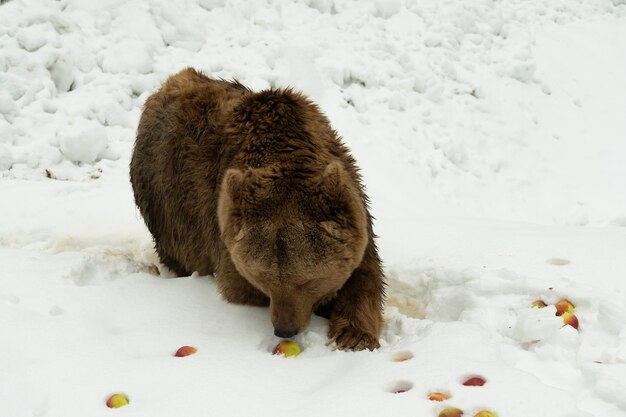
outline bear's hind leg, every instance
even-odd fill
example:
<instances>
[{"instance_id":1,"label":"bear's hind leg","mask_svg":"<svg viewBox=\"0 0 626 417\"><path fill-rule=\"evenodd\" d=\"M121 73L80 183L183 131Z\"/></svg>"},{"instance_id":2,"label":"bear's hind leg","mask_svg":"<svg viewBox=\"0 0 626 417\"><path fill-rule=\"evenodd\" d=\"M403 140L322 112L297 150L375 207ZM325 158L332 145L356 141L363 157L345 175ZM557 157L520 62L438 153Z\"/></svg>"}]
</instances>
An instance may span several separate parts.
<instances>
[{"instance_id":1,"label":"bear's hind leg","mask_svg":"<svg viewBox=\"0 0 626 417\"><path fill-rule=\"evenodd\" d=\"M161 263L171 270L176 273L177 276L182 277L191 275L191 273L179 262L173 257L169 255L161 248L160 249L157 244L157 252L159 256Z\"/></svg>"}]
</instances>

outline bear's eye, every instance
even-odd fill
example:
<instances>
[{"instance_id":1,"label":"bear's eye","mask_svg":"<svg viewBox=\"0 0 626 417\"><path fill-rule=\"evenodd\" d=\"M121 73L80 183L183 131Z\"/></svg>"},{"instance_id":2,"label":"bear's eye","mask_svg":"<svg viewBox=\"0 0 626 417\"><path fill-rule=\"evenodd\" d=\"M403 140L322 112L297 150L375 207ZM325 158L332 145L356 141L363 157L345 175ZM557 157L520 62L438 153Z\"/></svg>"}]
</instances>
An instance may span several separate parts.
<instances>
[{"instance_id":1,"label":"bear's eye","mask_svg":"<svg viewBox=\"0 0 626 417\"><path fill-rule=\"evenodd\" d=\"M316 294L319 288L319 283L316 281L309 281L307 282L296 286L296 289L299 291L305 292L309 294Z\"/></svg>"}]
</instances>

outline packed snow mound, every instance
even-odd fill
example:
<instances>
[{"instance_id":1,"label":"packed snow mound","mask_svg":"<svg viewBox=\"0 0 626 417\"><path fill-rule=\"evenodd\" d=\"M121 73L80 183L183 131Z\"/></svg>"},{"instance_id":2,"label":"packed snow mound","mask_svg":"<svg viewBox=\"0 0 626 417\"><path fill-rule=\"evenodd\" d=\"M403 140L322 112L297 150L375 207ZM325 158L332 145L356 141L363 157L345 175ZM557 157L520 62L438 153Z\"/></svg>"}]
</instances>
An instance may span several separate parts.
<instances>
[{"instance_id":1,"label":"packed snow mound","mask_svg":"<svg viewBox=\"0 0 626 417\"><path fill-rule=\"evenodd\" d=\"M107 134L105 128L101 125L97 123L90 123L83 126L73 126L60 130L57 136L62 154L68 159L75 162L94 163L107 147Z\"/></svg>"},{"instance_id":2,"label":"packed snow mound","mask_svg":"<svg viewBox=\"0 0 626 417\"><path fill-rule=\"evenodd\" d=\"M2 5L0 16L0 119L9 123L13 161L0 167L2 177L30 179L53 176L58 179L89 180L93 171L115 168L102 153L102 134L81 141L82 150L57 153L49 148L61 128L93 121L103 126L112 152L123 166L128 160L141 107L145 99L166 77L189 65L216 77L235 78L254 89L291 85L316 99L359 158L370 189L387 203L374 202L376 211L417 201L430 201L413 208L420 214L445 212L556 224L607 225L626 214L626 195L615 191L626 188L626 169L622 161L623 141L626 80L610 75L623 73L624 3L605 0L583 0L560 2L428 1L315 1L287 2L231 0L127 2L111 0L90 4L75 0L57 2L13 0ZM390 163L400 166L388 174L408 179L401 182L404 198L398 198L398 188L389 186L387 177L376 174L378 165Z\"/></svg>"}]
</instances>

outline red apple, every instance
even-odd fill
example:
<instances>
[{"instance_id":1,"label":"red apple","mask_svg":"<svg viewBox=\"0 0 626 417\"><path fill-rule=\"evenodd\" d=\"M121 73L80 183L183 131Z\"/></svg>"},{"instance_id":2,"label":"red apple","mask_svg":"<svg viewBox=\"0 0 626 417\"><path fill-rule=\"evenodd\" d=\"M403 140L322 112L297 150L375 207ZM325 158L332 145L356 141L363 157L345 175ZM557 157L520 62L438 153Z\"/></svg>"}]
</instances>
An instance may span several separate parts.
<instances>
[{"instance_id":1,"label":"red apple","mask_svg":"<svg viewBox=\"0 0 626 417\"><path fill-rule=\"evenodd\" d=\"M468 379L464 382L463 383L464 386L482 386L486 383L485 379L484 379L480 377L473 377Z\"/></svg>"},{"instance_id":2,"label":"red apple","mask_svg":"<svg viewBox=\"0 0 626 417\"><path fill-rule=\"evenodd\" d=\"M564 325L569 325L576 329L578 329L579 325L578 319L577 318L573 313L569 312L565 312L561 315Z\"/></svg>"},{"instance_id":3,"label":"red apple","mask_svg":"<svg viewBox=\"0 0 626 417\"><path fill-rule=\"evenodd\" d=\"M555 306L557 311L556 314L557 316L561 316L565 313L573 313L575 308L574 306L569 300L563 299L556 303Z\"/></svg>"},{"instance_id":4,"label":"red apple","mask_svg":"<svg viewBox=\"0 0 626 417\"><path fill-rule=\"evenodd\" d=\"M301 352L300 348L296 342L291 341L287 340L283 340L277 344L273 351L273 355L284 355L285 357L298 356Z\"/></svg>"},{"instance_id":5,"label":"red apple","mask_svg":"<svg viewBox=\"0 0 626 417\"><path fill-rule=\"evenodd\" d=\"M176 351L175 356L178 357L185 357L196 353L197 351L198 350L194 347L190 346L182 346Z\"/></svg>"},{"instance_id":6,"label":"red apple","mask_svg":"<svg viewBox=\"0 0 626 417\"><path fill-rule=\"evenodd\" d=\"M123 394L118 393L112 395L108 398L106 403L107 407L112 408L117 408L122 407L129 404L129 401L127 396Z\"/></svg>"},{"instance_id":7,"label":"red apple","mask_svg":"<svg viewBox=\"0 0 626 417\"><path fill-rule=\"evenodd\" d=\"M458 409L458 408L449 407L444 409L438 414L438 417L460 417L464 414L462 410Z\"/></svg>"},{"instance_id":8,"label":"red apple","mask_svg":"<svg viewBox=\"0 0 626 417\"><path fill-rule=\"evenodd\" d=\"M440 402L449 399L450 397L448 394L439 392L433 392L429 394L428 399L432 401L438 401Z\"/></svg>"}]
</instances>

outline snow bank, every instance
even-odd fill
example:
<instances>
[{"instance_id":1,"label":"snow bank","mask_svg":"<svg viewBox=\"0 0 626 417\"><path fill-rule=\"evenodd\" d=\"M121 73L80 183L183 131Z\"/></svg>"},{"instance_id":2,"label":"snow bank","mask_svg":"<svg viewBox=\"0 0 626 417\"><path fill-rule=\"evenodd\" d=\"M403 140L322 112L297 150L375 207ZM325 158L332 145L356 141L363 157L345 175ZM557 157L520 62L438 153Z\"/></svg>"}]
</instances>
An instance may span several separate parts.
<instances>
[{"instance_id":1,"label":"snow bank","mask_svg":"<svg viewBox=\"0 0 626 417\"><path fill-rule=\"evenodd\" d=\"M70 0L66 3L12 1L2 5L0 51L0 114L10 125L18 146L39 147L50 141L49 133L85 118L103 124L113 148L130 144L144 97L171 73L191 64L212 76L235 77L254 88L293 85L316 99L358 155L368 180L373 193L392 203L397 197L397 189L388 189L385 177L376 175L380 158L396 162L410 179L411 201L419 201L419 213L434 214L444 209L460 215L538 222L549 224L606 225L626 213L626 196L614 191L626 188L626 170L615 148L623 149L624 79L610 75L623 72L624 60L618 40L624 38L624 4L601 0L569 2L558 7L541 1L507 4L483 0L467 4L460 2L375 1L371 2L311 1L290 3L227 1L129 3L110 0L93 6ZM28 179L39 178L57 167L41 153L3 168L3 176ZM69 179L90 176L83 166L62 168ZM103 170L97 158L85 162ZM376 204L375 211L389 210Z\"/></svg>"}]
</instances>

